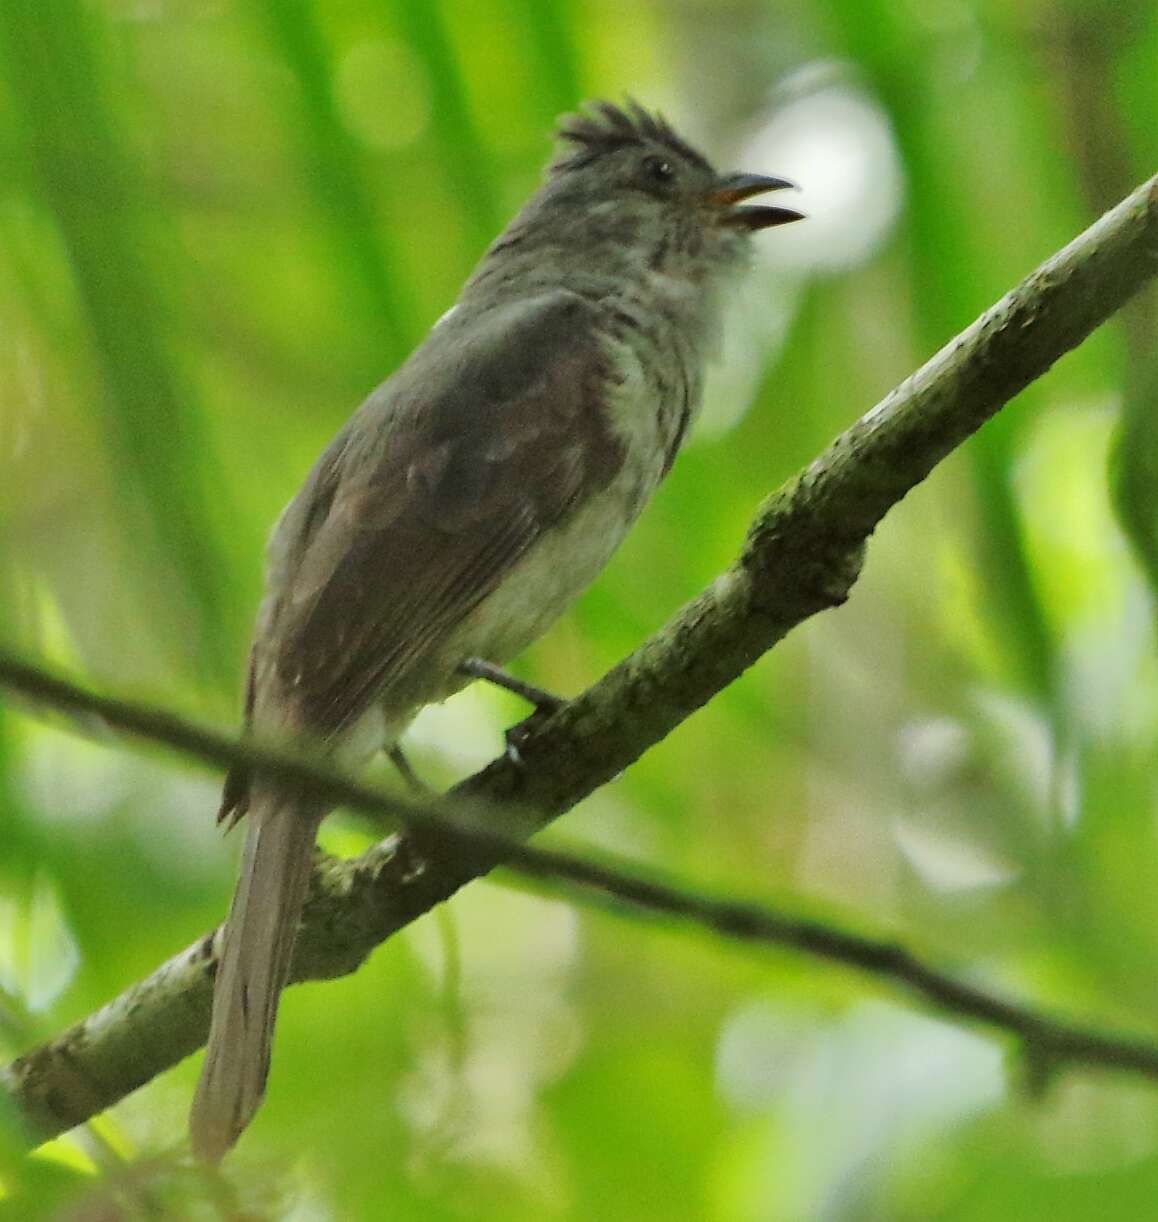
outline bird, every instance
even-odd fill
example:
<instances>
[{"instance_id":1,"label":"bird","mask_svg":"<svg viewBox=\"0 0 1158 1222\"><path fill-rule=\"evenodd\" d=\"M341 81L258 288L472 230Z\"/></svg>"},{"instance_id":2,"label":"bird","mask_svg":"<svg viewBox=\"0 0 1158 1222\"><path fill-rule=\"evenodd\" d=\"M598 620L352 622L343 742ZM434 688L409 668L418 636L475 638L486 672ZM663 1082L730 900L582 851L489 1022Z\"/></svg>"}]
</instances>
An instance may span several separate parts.
<instances>
[{"instance_id":1,"label":"bird","mask_svg":"<svg viewBox=\"0 0 1158 1222\"><path fill-rule=\"evenodd\" d=\"M802 219L797 210L746 201L794 185L785 178L718 171L662 115L631 101L593 101L558 121L558 148L539 187L483 254L456 301L402 365L368 397L325 449L272 531L245 687L244 732L272 741L301 742L338 766L354 769L380 749L392 753L415 714L480 677L520 688L501 668L541 634L601 571L670 467L701 405L705 364L718 351L724 302L750 257L755 232ZM236 891L220 936L209 1037L189 1121L192 1151L199 1159L216 1164L236 1142L264 1098L279 995L287 981L325 801L283 781L238 767L226 779L219 820L247 825Z\"/></svg>"}]
</instances>

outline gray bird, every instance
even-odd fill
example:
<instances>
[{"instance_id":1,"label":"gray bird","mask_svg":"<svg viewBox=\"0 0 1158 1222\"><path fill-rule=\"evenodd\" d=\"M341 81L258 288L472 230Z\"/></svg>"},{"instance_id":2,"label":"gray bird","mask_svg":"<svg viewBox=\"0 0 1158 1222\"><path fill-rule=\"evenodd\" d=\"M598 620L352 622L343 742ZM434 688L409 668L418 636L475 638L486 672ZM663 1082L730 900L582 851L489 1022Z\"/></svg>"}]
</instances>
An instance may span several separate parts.
<instances>
[{"instance_id":1,"label":"gray bird","mask_svg":"<svg viewBox=\"0 0 1158 1222\"><path fill-rule=\"evenodd\" d=\"M751 196L792 185L780 178L718 173L661 118L638 107L597 103L559 125L564 151L549 165L545 182L487 250L453 307L395 374L373 392L326 449L275 527L268 551L267 583L250 657L245 708L248 729L265 739L304 740L347 768L395 744L419 708L443 700L479 674L503 681L499 667L540 635L601 570L672 463L699 406L705 361L716 345L723 294L748 253L754 231L799 219L790 209L743 204ZM208 1044L190 1120L193 1150L202 1159L218 1161L249 1123L263 1096L279 994L287 979L323 805L271 780L236 772L227 779L220 819L249 817L240 875L222 938Z\"/></svg>"}]
</instances>

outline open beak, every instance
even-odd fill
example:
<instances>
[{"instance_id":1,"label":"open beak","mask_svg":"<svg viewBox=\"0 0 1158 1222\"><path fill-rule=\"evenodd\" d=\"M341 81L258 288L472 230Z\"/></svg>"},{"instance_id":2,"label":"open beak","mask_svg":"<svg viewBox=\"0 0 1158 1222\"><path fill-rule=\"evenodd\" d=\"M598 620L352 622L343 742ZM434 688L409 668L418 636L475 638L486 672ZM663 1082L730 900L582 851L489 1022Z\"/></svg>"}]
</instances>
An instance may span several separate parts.
<instances>
[{"instance_id":1,"label":"open beak","mask_svg":"<svg viewBox=\"0 0 1158 1222\"><path fill-rule=\"evenodd\" d=\"M707 197L709 203L723 210L723 222L753 231L793 222L804 218L804 214L791 209L765 205L741 206L745 200L757 195L776 190L796 189L796 184L787 179L742 173L736 173L722 177Z\"/></svg>"}]
</instances>

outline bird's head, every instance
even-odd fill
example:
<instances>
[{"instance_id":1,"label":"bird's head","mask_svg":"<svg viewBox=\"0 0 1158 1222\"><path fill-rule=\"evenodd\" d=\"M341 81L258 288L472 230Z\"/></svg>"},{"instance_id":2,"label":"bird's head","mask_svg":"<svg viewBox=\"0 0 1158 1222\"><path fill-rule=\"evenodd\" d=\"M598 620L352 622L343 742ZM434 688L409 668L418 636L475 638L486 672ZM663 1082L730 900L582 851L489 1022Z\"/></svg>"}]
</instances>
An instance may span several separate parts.
<instances>
[{"instance_id":1,"label":"bird's head","mask_svg":"<svg viewBox=\"0 0 1158 1222\"><path fill-rule=\"evenodd\" d=\"M680 137L666 120L631 101L624 108L600 101L562 120L557 134L566 147L549 167L546 193L555 211L568 217L577 237L594 230L629 243L651 244L658 258L683 254L711 259L743 253L753 232L801 219L802 214L789 208L747 202L756 196L794 186L786 179L750 173L719 173L702 154Z\"/></svg>"}]
</instances>

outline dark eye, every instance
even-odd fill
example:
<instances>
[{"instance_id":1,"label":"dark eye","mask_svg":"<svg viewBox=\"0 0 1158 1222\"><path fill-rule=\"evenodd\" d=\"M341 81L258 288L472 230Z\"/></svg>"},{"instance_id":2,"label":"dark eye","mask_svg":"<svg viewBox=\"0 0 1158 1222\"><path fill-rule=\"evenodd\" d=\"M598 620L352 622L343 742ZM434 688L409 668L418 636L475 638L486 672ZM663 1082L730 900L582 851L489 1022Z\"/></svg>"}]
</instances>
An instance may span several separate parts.
<instances>
[{"instance_id":1,"label":"dark eye","mask_svg":"<svg viewBox=\"0 0 1158 1222\"><path fill-rule=\"evenodd\" d=\"M671 180L674 176L675 171L671 163L667 160L658 156L648 156L643 163L643 168L648 177L654 181L665 182Z\"/></svg>"}]
</instances>

